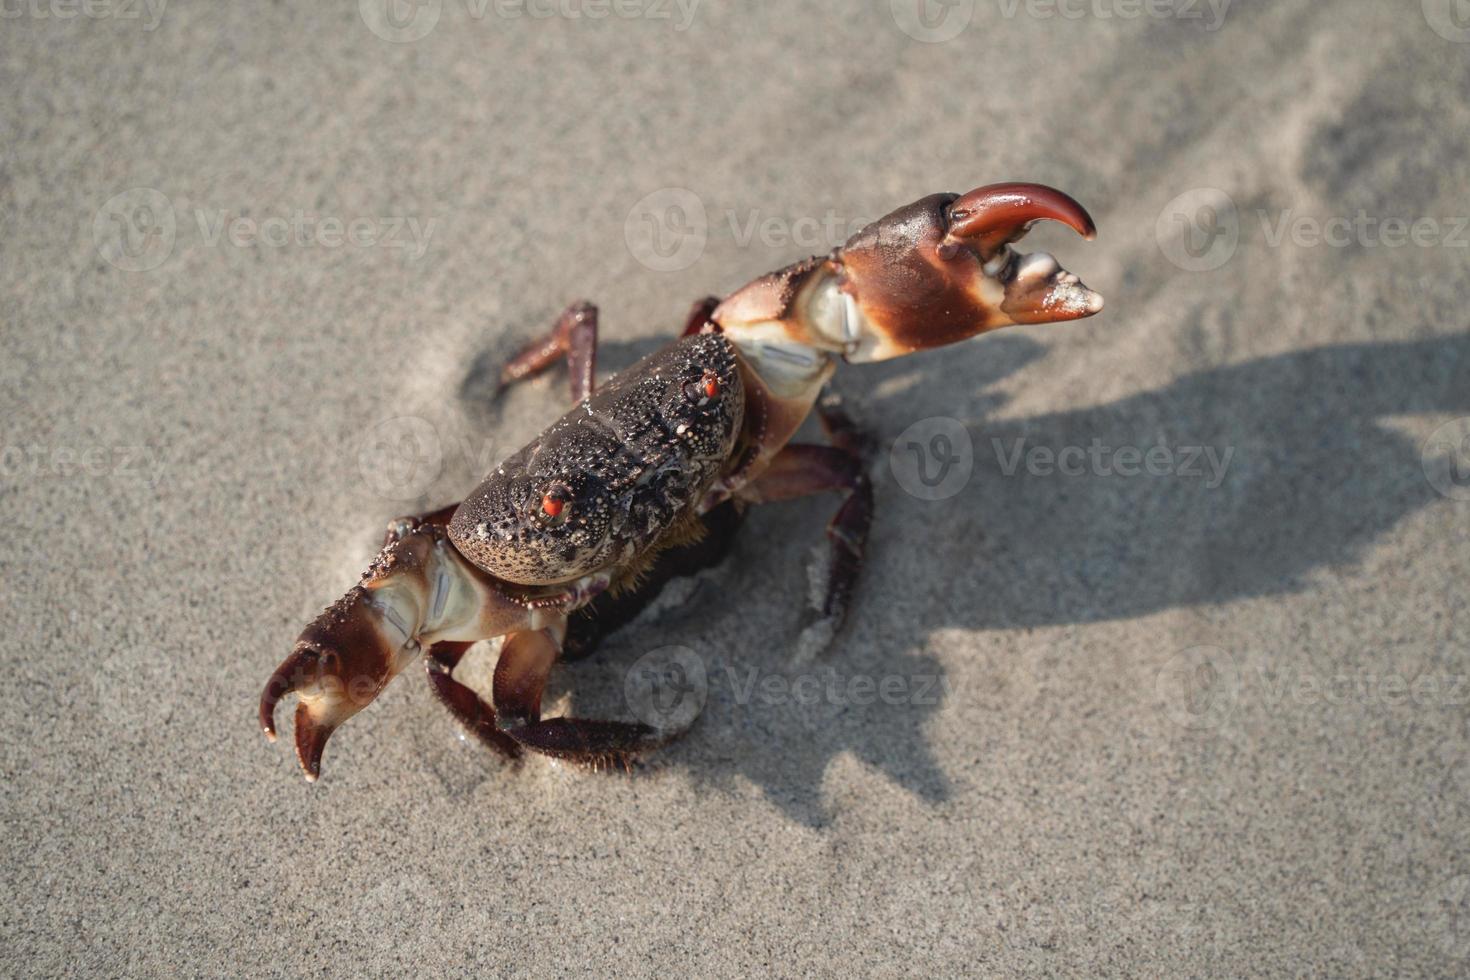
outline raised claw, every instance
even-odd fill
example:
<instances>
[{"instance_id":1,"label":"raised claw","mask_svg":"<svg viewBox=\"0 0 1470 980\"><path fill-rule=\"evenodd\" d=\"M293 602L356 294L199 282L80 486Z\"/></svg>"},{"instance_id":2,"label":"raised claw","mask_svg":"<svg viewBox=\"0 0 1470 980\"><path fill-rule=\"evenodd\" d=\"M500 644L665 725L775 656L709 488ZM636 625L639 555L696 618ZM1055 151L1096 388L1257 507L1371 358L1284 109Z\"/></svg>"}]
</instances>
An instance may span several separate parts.
<instances>
[{"instance_id":1,"label":"raised claw","mask_svg":"<svg viewBox=\"0 0 1470 980\"><path fill-rule=\"evenodd\" d=\"M983 261L989 261L1004 246L1019 239L1039 220L1053 220L1066 224L1089 242L1096 237L1096 227L1090 215L1075 199L1056 189L1033 183L1009 182L983 186L959 197L948 206L949 230L947 241L965 242L974 247Z\"/></svg>"}]
</instances>

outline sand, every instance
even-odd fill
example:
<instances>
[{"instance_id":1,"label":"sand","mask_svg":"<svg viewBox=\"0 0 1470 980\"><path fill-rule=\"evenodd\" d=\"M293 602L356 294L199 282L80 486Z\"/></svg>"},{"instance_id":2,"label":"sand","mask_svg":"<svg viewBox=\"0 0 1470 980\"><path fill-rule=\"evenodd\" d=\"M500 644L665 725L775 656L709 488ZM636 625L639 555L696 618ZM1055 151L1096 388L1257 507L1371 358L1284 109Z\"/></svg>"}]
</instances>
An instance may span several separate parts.
<instances>
[{"instance_id":1,"label":"sand","mask_svg":"<svg viewBox=\"0 0 1470 980\"><path fill-rule=\"evenodd\" d=\"M909 5L648 3L547 8L435 0L392 21L374 4L36 3L7 5L0 31L0 463L4 883L0 951L6 975L712 974L1451 975L1470 971L1470 781L1466 631L1470 337L1466 308L1470 47L1447 2L1289 2L1182 5L967 3L919 21ZM306 621L356 580L389 517L453 500L563 409L566 380L557 373L489 403L494 366L578 296L601 304L605 372L659 346L695 299L841 241L851 228L922 195L1005 179L1042 180L1086 202L1102 231L1092 245L1055 226L1031 236L1108 298L1102 315L1076 324L1021 328L931 354L841 372L836 383L876 440L877 524L853 622L824 658L794 665L809 560L832 499L755 510L729 562L556 678L551 709L626 718L629 670L690 653L705 672L703 712L689 735L629 777L499 761L458 734L414 668L333 739L316 786L255 727L257 691ZM483 685L494 651L483 650L465 673ZM913 467L940 434L950 450Z\"/></svg>"}]
</instances>

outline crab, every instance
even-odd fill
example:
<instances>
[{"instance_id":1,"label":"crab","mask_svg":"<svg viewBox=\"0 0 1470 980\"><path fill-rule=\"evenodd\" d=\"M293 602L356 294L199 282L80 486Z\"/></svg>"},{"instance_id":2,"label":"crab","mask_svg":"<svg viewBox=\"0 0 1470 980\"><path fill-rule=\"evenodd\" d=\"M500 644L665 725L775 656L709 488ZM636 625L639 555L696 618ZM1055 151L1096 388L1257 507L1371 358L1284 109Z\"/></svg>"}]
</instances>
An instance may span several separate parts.
<instances>
[{"instance_id":1,"label":"crab","mask_svg":"<svg viewBox=\"0 0 1470 980\"><path fill-rule=\"evenodd\" d=\"M308 625L266 684L258 709L263 732L274 741L276 706L289 693L298 695L294 733L298 761L308 780L317 779L328 737L422 654L431 688L465 730L508 759L530 752L595 767L625 764L683 733L639 722L542 716L542 695L554 665L589 653L602 636L632 619L668 581L719 561L746 506L834 491L843 497L826 530L825 590L803 637L824 648L836 636L851 605L873 513L873 491L863 463L867 440L823 390L839 362L874 362L960 341L1003 326L1074 320L1099 313L1103 300L1045 253L1023 255L1010 248L1037 220L1058 220L1091 241L1096 227L1082 205L1058 190L1037 184L1007 183L922 198L871 223L834 250L762 276L724 298L709 297L694 303L680 338L596 386L597 308L585 302L568 307L551 330L505 364L501 388L567 362L574 407L496 468L460 503L391 521L381 549L357 585ZM472 644L503 637L488 699L453 676ZM830 444L793 443L798 427L815 411Z\"/></svg>"}]
</instances>

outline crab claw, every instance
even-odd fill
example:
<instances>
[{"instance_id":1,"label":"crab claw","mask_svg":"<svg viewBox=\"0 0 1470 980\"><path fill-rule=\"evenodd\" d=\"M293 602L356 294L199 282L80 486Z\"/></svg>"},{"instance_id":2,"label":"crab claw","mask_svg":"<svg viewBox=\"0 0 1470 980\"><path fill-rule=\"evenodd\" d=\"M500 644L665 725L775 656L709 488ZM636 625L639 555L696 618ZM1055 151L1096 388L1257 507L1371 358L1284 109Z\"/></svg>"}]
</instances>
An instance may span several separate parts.
<instances>
[{"instance_id":1,"label":"crab claw","mask_svg":"<svg viewBox=\"0 0 1470 980\"><path fill-rule=\"evenodd\" d=\"M965 242L973 246L983 261L989 261L1004 246L1019 239L1039 220L1054 220L1067 225L1089 242L1096 238L1094 221L1081 205L1065 193L1040 184L1012 182L989 185L971 191L955 200L946 208L950 225L947 240Z\"/></svg>"},{"instance_id":2,"label":"crab claw","mask_svg":"<svg viewBox=\"0 0 1470 980\"><path fill-rule=\"evenodd\" d=\"M382 550L359 584L319 616L300 635L291 654L273 672L259 698L259 721L266 738L276 740L275 710L282 699L293 692L300 699L295 715L295 744L300 765L308 780L318 779L324 746L334 731L370 703L425 648L441 640L465 642L492 637L528 627L532 614L526 605L505 594L454 550L441 527L421 523L404 529Z\"/></svg>"},{"instance_id":3,"label":"crab claw","mask_svg":"<svg viewBox=\"0 0 1470 980\"><path fill-rule=\"evenodd\" d=\"M1090 316L1102 310L1104 300L1046 254L1020 255L1009 247L1040 220L1056 220L1092 240L1096 227L1085 209L1067 194L1038 184L1006 183L982 187L963 195L935 194L898 209L863 228L826 258L808 260L755 281L721 303L712 317L749 355L759 357L766 347L798 345L839 353L851 362L877 361L952 343L1007 325L1062 321Z\"/></svg>"},{"instance_id":4,"label":"crab claw","mask_svg":"<svg viewBox=\"0 0 1470 980\"><path fill-rule=\"evenodd\" d=\"M341 724L368 705L417 653L419 646L376 605L367 589L358 586L322 614L301 635L293 651L272 674L261 695L259 710L261 727L268 739L275 740L275 709L281 699L292 692L300 698L295 717L295 741L299 762L309 781L319 777L321 757L327 740Z\"/></svg>"},{"instance_id":5,"label":"crab claw","mask_svg":"<svg viewBox=\"0 0 1470 980\"><path fill-rule=\"evenodd\" d=\"M969 246L984 265L984 271L1002 284L1005 292L999 308L1011 323L1037 323L1070 320L1093 315L1103 309L1103 298L1082 284L1076 276L1062 269L1053 256L1043 252L1021 256L1010 251L1008 245L1024 236L1038 220L1054 220L1067 225L1089 242L1096 237L1096 226L1087 211L1069 195L1040 184L1004 183L979 188L954 200L946 209L950 227L940 251Z\"/></svg>"}]
</instances>

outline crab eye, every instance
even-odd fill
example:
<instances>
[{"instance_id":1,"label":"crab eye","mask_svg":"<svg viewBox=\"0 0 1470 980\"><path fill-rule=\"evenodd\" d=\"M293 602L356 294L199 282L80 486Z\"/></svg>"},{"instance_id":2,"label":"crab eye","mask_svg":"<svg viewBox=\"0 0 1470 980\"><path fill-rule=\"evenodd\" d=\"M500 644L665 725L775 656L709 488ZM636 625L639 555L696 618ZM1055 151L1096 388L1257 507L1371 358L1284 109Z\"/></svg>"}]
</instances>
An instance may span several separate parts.
<instances>
[{"instance_id":1,"label":"crab eye","mask_svg":"<svg viewBox=\"0 0 1470 980\"><path fill-rule=\"evenodd\" d=\"M686 382L683 387L684 395L689 402L697 404L707 400L712 400L720 396L721 386L718 377L711 373L706 373L697 381Z\"/></svg>"},{"instance_id":2,"label":"crab eye","mask_svg":"<svg viewBox=\"0 0 1470 980\"><path fill-rule=\"evenodd\" d=\"M565 486L555 485L548 489L541 498L539 512L539 516L548 523L558 523L565 517L571 502L571 493Z\"/></svg>"}]
</instances>

